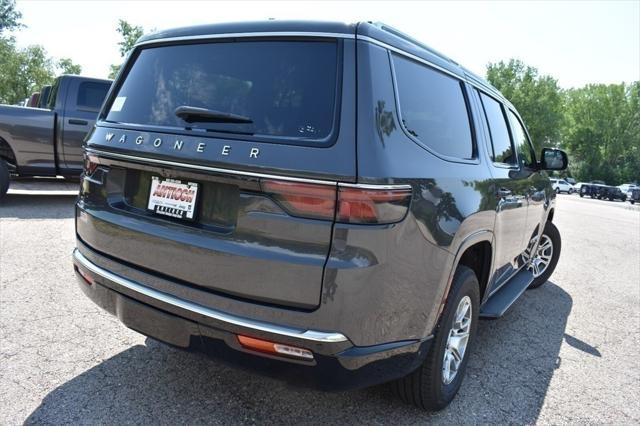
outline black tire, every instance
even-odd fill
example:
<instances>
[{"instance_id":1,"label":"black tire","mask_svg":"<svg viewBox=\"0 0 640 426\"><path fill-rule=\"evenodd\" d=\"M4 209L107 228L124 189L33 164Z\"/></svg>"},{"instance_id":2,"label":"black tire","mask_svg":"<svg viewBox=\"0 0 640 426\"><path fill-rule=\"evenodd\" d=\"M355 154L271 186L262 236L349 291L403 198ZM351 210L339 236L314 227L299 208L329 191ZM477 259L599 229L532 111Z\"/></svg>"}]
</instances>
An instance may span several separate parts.
<instances>
[{"instance_id":1,"label":"black tire","mask_svg":"<svg viewBox=\"0 0 640 426\"><path fill-rule=\"evenodd\" d=\"M630 200L630 202L632 205L635 204L635 200L631 199L633 200Z\"/></svg>"},{"instance_id":2,"label":"black tire","mask_svg":"<svg viewBox=\"0 0 640 426\"><path fill-rule=\"evenodd\" d=\"M470 354L473 349L477 328L479 309L479 287L478 280L473 270L464 266L459 266L455 273L449 295L439 324L436 329L432 344L426 359L422 365L414 372L394 382L394 390L404 402L411 404L423 409L432 411L444 409L453 399L461 386ZM457 307L465 296L470 296L472 311L469 338L461 363L454 378L448 385L443 382L443 367L445 351L449 335L452 328Z\"/></svg>"},{"instance_id":3,"label":"black tire","mask_svg":"<svg viewBox=\"0 0 640 426\"><path fill-rule=\"evenodd\" d=\"M547 235L553 244L553 253L550 262L545 271L530 284L528 288L531 289L537 288L544 284L547 281L554 271L559 259L561 251L561 236L556 226L551 222L547 221L542 235Z\"/></svg>"},{"instance_id":4,"label":"black tire","mask_svg":"<svg viewBox=\"0 0 640 426\"><path fill-rule=\"evenodd\" d=\"M2 199L7 192L9 187L10 179L9 171L7 165L4 160L0 159L0 199Z\"/></svg>"},{"instance_id":5,"label":"black tire","mask_svg":"<svg viewBox=\"0 0 640 426\"><path fill-rule=\"evenodd\" d=\"M554 190L556 194L559 194L560 193L560 189L559 188L555 188L555 190Z\"/></svg>"}]
</instances>

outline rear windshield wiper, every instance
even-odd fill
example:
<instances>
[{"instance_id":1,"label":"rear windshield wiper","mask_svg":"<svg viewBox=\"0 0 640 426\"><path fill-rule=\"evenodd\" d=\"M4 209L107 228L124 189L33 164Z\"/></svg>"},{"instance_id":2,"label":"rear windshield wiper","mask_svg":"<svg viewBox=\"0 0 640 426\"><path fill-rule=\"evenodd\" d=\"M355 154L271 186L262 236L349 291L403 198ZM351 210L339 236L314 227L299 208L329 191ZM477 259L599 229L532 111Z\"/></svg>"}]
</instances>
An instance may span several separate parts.
<instances>
[{"instance_id":1,"label":"rear windshield wiper","mask_svg":"<svg viewBox=\"0 0 640 426\"><path fill-rule=\"evenodd\" d=\"M253 123L252 119L248 117L231 113L189 106L180 106L175 109L175 115L189 123L200 122L227 123Z\"/></svg>"}]
</instances>

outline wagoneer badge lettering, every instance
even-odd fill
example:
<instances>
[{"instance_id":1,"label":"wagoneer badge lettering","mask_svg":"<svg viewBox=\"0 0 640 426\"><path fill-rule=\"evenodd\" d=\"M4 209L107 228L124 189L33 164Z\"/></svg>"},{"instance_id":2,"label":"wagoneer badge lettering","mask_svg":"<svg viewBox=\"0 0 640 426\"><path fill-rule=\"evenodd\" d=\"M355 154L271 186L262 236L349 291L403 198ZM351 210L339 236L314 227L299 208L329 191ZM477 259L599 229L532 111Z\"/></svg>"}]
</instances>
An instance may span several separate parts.
<instances>
[{"instance_id":1,"label":"wagoneer badge lettering","mask_svg":"<svg viewBox=\"0 0 640 426\"><path fill-rule=\"evenodd\" d=\"M176 139L173 144L173 150L181 152L185 144L184 140ZM223 145L220 149L220 154L224 156L230 156L232 151L232 145ZM248 154L250 158L257 159L260 154L260 149L255 147L251 147ZM195 153L204 153L207 144L204 142L198 142L195 147ZM145 141L145 137L142 135L138 135L135 139L135 145L143 145ZM156 148L160 148L163 143L162 139L159 137L154 139L152 145ZM107 142L114 140L115 134L111 132L105 133L105 139ZM118 140L121 143L126 143L127 139L127 134L122 134Z\"/></svg>"}]
</instances>

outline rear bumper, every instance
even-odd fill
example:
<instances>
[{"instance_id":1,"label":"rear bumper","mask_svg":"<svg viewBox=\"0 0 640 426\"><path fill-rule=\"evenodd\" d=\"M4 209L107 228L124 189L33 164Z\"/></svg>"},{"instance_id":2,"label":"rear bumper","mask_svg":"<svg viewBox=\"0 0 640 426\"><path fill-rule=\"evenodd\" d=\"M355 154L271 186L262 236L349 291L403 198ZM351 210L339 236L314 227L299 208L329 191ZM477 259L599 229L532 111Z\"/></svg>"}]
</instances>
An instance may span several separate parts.
<instances>
[{"instance_id":1,"label":"rear bumper","mask_svg":"<svg viewBox=\"0 0 640 426\"><path fill-rule=\"evenodd\" d=\"M99 306L116 316L128 327L148 336L185 349L203 352L233 364L293 383L328 390L335 390L359 388L386 382L404 376L417 368L426 356L431 340L414 340L386 343L363 347L355 346L343 333L331 331L306 330L244 318L196 304L148 287L100 267L75 249L73 257L78 283L83 292ZM313 361L306 361L265 354L246 349L240 345L237 339L238 334L249 336L308 349L315 355ZM91 278L91 285L78 272Z\"/></svg>"}]
</instances>

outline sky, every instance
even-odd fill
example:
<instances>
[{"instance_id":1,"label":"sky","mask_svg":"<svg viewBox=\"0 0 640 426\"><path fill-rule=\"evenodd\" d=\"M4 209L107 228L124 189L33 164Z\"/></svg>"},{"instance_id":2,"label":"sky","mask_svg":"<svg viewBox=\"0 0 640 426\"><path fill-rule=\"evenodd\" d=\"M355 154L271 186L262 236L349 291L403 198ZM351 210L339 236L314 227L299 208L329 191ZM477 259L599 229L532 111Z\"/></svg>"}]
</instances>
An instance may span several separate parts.
<instances>
[{"instance_id":1,"label":"sky","mask_svg":"<svg viewBox=\"0 0 640 426\"><path fill-rule=\"evenodd\" d=\"M537 68L540 73L553 76L563 88L580 87L590 83L616 83L640 80L640 0L618 1L452 1L448 2L356 1L295 2L289 1L224 2L184 1L55 1L18 0L17 5L26 27L14 33L19 45L42 44L54 58L68 57L82 66L84 76L107 77L110 64L121 63L117 44L121 37L116 31L118 19L123 19L148 31L207 23L276 19L323 20L344 22L381 21L402 31L438 50L480 75L484 75L487 63L517 58Z\"/></svg>"}]
</instances>

